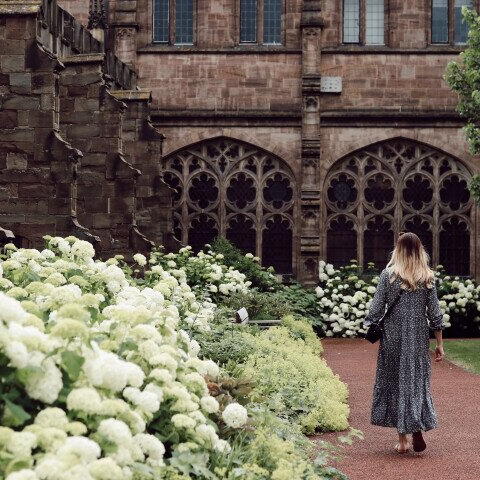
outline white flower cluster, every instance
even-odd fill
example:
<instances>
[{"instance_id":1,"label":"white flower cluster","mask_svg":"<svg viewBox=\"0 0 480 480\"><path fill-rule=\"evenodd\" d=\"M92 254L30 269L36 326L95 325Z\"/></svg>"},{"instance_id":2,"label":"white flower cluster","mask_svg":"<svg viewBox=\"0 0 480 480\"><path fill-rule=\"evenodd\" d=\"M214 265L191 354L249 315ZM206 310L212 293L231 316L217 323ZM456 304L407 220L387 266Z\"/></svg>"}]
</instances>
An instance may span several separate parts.
<instances>
[{"instance_id":1,"label":"white flower cluster","mask_svg":"<svg viewBox=\"0 0 480 480\"><path fill-rule=\"evenodd\" d=\"M319 302L322 309L322 319L326 327L326 336L330 337L334 336L353 337L365 332L364 324L364 320L370 304L372 296L375 291L375 287L367 284L364 280L360 279L353 268L349 275L346 275L334 268L333 265L320 261L319 264L319 277L321 284L316 289L316 293L319 298Z\"/></svg>"},{"instance_id":2,"label":"white flower cluster","mask_svg":"<svg viewBox=\"0 0 480 480\"><path fill-rule=\"evenodd\" d=\"M248 419L248 415L247 411L244 407L237 403L231 403L226 407L222 413L222 417L228 427L237 428L242 427L246 423Z\"/></svg>"},{"instance_id":3,"label":"white flower cluster","mask_svg":"<svg viewBox=\"0 0 480 480\"><path fill-rule=\"evenodd\" d=\"M460 279L459 277L441 276L437 271L437 277L438 287L441 292L440 297L440 306L444 314L443 320L447 327L451 327L451 316L470 314L474 311L474 316L472 320L476 323L480 323L480 285L476 284L470 279Z\"/></svg>"},{"instance_id":4,"label":"white flower cluster","mask_svg":"<svg viewBox=\"0 0 480 480\"><path fill-rule=\"evenodd\" d=\"M322 311L322 319L326 327L326 336L354 337L366 332L364 321L366 316L378 282L378 277L374 277L368 281L359 277L357 264L353 264L342 269L336 269L330 264L319 261L319 273L320 285L315 289ZM451 315L469 315L474 312L473 322L480 322L480 285L476 285L471 279L461 279L457 277L444 276L437 270L437 289L442 310L444 314L443 320L446 327L451 327Z\"/></svg>"},{"instance_id":5,"label":"white flower cluster","mask_svg":"<svg viewBox=\"0 0 480 480\"><path fill-rule=\"evenodd\" d=\"M181 275L186 273L189 277L195 279L196 287L199 293L206 291L213 295L223 295L227 296L239 292L246 293L251 285L251 282L247 280L245 275L236 270L232 267L228 267L222 263L223 258L223 254L217 253L210 250L208 252L200 251L197 255L193 255L190 247L183 247L177 254L173 253L152 255L151 262L158 264L152 268L152 272L157 268L168 268L173 275Z\"/></svg>"},{"instance_id":6,"label":"white flower cluster","mask_svg":"<svg viewBox=\"0 0 480 480\"><path fill-rule=\"evenodd\" d=\"M92 245L75 238L47 237L48 248L42 251L6 247L7 258L0 265L0 352L17 375L13 375L17 391L24 390L39 413L32 419L21 396L11 398L6 408L0 433L0 452L13 465L26 465L24 469L1 474L8 480L73 480L128 480L132 478L162 478L165 448L155 434L167 436L175 432L179 442L173 449L209 452L229 452L230 445L218 437L216 425L210 417L219 411L219 403L209 393L204 376L215 378L219 373L219 366L212 361L198 358L199 344L180 328L181 323L196 323L206 329L216 307L212 302L200 302L187 284L185 271L174 266L152 265L146 274L147 284L136 284L121 267L116 257L105 262L95 260ZM221 282L230 293L249 286L237 272L221 268ZM243 425L247 419L243 407L230 405L223 412L224 421L232 427ZM148 265L144 256L133 257L140 266ZM220 272L211 262L207 275ZM152 426L158 418L162 419L160 432Z\"/></svg>"}]
</instances>

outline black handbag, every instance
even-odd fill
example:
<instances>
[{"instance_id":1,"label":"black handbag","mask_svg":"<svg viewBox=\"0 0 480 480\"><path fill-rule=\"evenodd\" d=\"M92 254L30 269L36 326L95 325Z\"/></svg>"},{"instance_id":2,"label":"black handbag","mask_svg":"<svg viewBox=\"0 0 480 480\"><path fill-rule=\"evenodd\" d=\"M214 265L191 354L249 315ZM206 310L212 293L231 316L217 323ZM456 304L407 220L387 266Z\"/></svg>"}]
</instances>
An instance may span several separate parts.
<instances>
[{"instance_id":1,"label":"black handbag","mask_svg":"<svg viewBox=\"0 0 480 480\"><path fill-rule=\"evenodd\" d=\"M402 293L401 288L400 290L395 298L387 308L384 314L379 322L372 323L369 327L366 333L364 338L373 344L380 340L383 334L383 326L385 319L393 307L397 303Z\"/></svg>"}]
</instances>

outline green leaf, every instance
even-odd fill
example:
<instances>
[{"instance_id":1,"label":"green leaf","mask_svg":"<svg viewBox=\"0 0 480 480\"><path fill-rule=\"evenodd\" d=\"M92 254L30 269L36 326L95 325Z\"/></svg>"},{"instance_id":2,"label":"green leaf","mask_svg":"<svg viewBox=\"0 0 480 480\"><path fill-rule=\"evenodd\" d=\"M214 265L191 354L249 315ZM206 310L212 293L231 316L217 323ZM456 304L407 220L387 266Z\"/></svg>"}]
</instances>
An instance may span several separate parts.
<instances>
[{"instance_id":1,"label":"green leaf","mask_svg":"<svg viewBox=\"0 0 480 480\"><path fill-rule=\"evenodd\" d=\"M15 404L8 399L4 397L5 404L8 409L12 415L17 425L20 426L24 424L28 420L32 417L24 410L22 406Z\"/></svg>"},{"instance_id":2,"label":"green leaf","mask_svg":"<svg viewBox=\"0 0 480 480\"><path fill-rule=\"evenodd\" d=\"M19 368L16 372L16 376L19 381L23 384L27 382L29 377L38 373L42 371L41 367L31 366L20 369Z\"/></svg>"},{"instance_id":3,"label":"green leaf","mask_svg":"<svg viewBox=\"0 0 480 480\"><path fill-rule=\"evenodd\" d=\"M75 381L78 379L82 366L85 361L83 357L74 352L70 351L66 351L61 353L62 361L62 365L64 368L70 379L70 380Z\"/></svg>"},{"instance_id":4,"label":"green leaf","mask_svg":"<svg viewBox=\"0 0 480 480\"><path fill-rule=\"evenodd\" d=\"M138 349L138 345L134 342L131 340L126 340L120 345L119 354L120 355L121 355L126 351L137 351Z\"/></svg>"},{"instance_id":5,"label":"green leaf","mask_svg":"<svg viewBox=\"0 0 480 480\"><path fill-rule=\"evenodd\" d=\"M88 307L88 310L91 316L92 322L96 323L98 319L99 315L97 308L93 307Z\"/></svg>"},{"instance_id":6,"label":"green leaf","mask_svg":"<svg viewBox=\"0 0 480 480\"><path fill-rule=\"evenodd\" d=\"M36 273L32 271L29 271L26 276L26 277L30 282L39 281L41 280L41 277Z\"/></svg>"},{"instance_id":7,"label":"green leaf","mask_svg":"<svg viewBox=\"0 0 480 480\"><path fill-rule=\"evenodd\" d=\"M83 276L84 274L82 270L80 269L70 269L72 270L68 270L68 271L66 274L67 278L69 278L73 276Z\"/></svg>"},{"instance_id":8,"label":"green leaf","mask_svg":"<svg viewBox=\"0 0 480 480\"><path fill-rule=\"evenodd\" d=\"M28 459L26 458L24 459L14 459L10 462L8 464L5 469L5 477L7 477L10 473L24 469L30 469L33 464L33 458Z\"/></svg>"}]
</instances>

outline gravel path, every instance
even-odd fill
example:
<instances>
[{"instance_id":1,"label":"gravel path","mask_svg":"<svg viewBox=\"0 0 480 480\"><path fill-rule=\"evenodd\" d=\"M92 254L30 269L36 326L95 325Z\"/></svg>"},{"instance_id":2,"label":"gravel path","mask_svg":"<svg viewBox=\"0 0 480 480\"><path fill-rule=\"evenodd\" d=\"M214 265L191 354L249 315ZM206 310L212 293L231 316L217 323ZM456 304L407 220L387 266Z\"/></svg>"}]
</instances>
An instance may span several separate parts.
<instances>
[{"instance_id":1,"label":"gravel path","mask_svg":"<svg viewBox=\"0 0 480 480\"><path fill-rule=\"evenodd\" d=\"M330 367L349 385L351 410L350 425L361 430L365 433L365 441L355 441L353 445L346 448L345 455L337 466L353 480L480 480L480 375L471 374L446 361L433 365L432 383L433 395L439 420L439 428L423 434L428 446L424 453L400 455L392 451L398 438L394 429L372 426L369 421L378 344L372 345L363 340L347 339L330 339L323 341L326 359ZM319 437L333 442L336 435L330 434Z\"/></svg>"}]
</instances>

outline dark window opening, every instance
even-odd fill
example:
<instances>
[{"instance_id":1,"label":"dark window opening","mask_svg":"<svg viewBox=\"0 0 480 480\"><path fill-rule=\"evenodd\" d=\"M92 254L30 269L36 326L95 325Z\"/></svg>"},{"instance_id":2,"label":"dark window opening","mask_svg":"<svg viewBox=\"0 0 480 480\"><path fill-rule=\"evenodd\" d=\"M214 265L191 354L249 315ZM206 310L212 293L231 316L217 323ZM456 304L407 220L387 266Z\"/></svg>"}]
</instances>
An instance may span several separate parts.
<instances>
[{"instance_id":1,"label":"dark window opening","mask_svg":"<svg viewBox=\"0 0 480 480\"><path fill-rule=\"evenodd\" d=\"M194 0L154 0L153 17L153 42L175 45L192 45L194 42Z\"/></svg>"},{"instance_id":2,"label":"dark window opening","mask_svg":"<svg viewBox=\"0 0 480 480\"><path fill-rule=\"evenodd\" d=\"M292 273L292 230L288 220L279 215L276 215L267 220L265 228L263 232L263 237L262 262L265 267L273 266L277 273L286 274Z\"/></svg>"},{"instance_id":3,"label":"dark window opening","mask_svg":"<svg viewBox=\"0 0 480 480\"><path fill-rule=\"evenodd\" d=\"M336 266L349 265L350 261L357 258L357 235L354 226L353 221L342 214L331 221L327 234L327 260Z\"/></svg>"}]
</instances>

